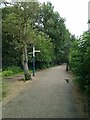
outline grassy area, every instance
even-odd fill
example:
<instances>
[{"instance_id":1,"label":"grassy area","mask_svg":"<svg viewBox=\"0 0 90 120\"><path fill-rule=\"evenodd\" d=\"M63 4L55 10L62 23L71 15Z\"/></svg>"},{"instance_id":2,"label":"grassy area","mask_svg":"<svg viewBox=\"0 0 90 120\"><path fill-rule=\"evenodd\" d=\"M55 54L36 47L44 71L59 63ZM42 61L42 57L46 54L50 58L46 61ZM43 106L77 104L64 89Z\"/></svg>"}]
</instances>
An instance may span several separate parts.
<instances>
[{"instance_id":1,"label":"grassy area","mask_svg":"<svg viewBox=\"0 0 90 120\"><path fill-rule=\"evenodd\" d=\"M7 91L8 87L7 82L2 82L2 100L5 96L6 97L8 90Z\"/></svg>"},{"instance_id":2,"label":"grassy area","mask_svg":"<svg viewBox=\"0 0 90 120\"><path fill-rule=\"evenodd\" d=\"M2 101L2 99L6 96L8 91L7 90L7 82L2 82L0 79L0 101Z\"/></svg>"},{"instance_id":3,"label":"grassy area","mask_svg":"<svg viewBox=\"0 0 90 120\"><path fill-rule=\"evenodd\" d=\"M0 72L0 101L7 95L8 87L8 86L7 82L3 81L2 82L2 77L6 77L13 76L18 74L22 74L23 72L24 71L20 68L15 66L10 66L12 67L9 67L2 71L1 69Z\"/></svg>"},{"instance_id":4,"label":"grassy area","mask_svg":"<svg viewBox=\"0 0 90 120\"><path fill-rule=\"evenodd\" d=\"M2 77L7 77L19 74L23 73L23 71L20 67L12 66L7 68L3 71L2 72Z\"/></svg>"},{"instance_id":5,"label":"grassy area","mask_svg":"<svg viewBox=\"0 0 90 120\"><path fill-rule=\"evenodd\" d=\"M0 101L2 101L2 99L6 96L7 92L7 83L3 81L2 80L2 71L0 69Z\"/></svg>"},{"instance_id":6,"label":"grassy area","mask_svg":"<svg viewBox=\"0 0 90 120\"><path fill-rule=\"evenodd\" d=\"M12 67L9 67L2 71L2 77L6 77L13 76L20 74L23 74L23 69L19 68L21 67L14 66L10 66ZM32 73L32 70L30 70L30 73Z\"/></svg>"},{"instance_id":7,"label":"grassy area","mask_svg":"<svg viewBox=\"0 0 90 120\"><path fill-rule=\"evenodd\" d=\"M9 67L2 71L2 73L0 70L0 77L6 77L13 76L18 74L22 74L23 72L23 71L20 67L12 66L10 67ZM7 82L3 81L1 82L0 83L0 88L2 89L2 95L0 96L0 100L4 98L7 94L8 89L8 85ZM2 87L3 88L1 88L1 87Z\"/></svg>"},{"instance_id":8,"label":"grassy area","mask_svg":"<svg viewBox=\"0 0 90 120\"><path fill-rule=\"evenodd\" d=\"M0 101L7 95L8 87L8 86L7 82L3 81L2 82L2 77L6 77L13 76L20 74L23 74L23 70L19 67L15 66L10 66L12 67L9 67L2 71L1 69L0 72ZM32 73L31 69L30 72L31 73Z\"/></svg>"}]
</instances>

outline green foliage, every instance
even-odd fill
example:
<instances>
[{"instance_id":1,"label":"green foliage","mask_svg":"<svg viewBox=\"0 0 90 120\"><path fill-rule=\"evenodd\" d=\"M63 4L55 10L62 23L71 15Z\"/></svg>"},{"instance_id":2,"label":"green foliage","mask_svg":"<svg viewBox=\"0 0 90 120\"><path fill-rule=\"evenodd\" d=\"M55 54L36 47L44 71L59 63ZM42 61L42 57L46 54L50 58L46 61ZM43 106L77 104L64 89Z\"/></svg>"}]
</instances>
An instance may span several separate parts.
<instances>
[{"instance_id":1,"label":"green foliage","mask_svg":"<svg viewBox=\"0 0 90 120\"><path fill-rule=\"evenodd\" d=\"M89 32L85 32L80 38L79 40L75 40L73 43L72 47L70 51L69 58L70 66L73 71L76 75L76 77L77 75L76 80L80 88L84 91L89 95L90 95L90 34Z\"/></svg>"},{"instance_id":2,"label":"green foliage","mask_svg":"<svg viewBox=\"0 0 90 120\"><path fill-rule=\"evenodd\" d=\"M5 96L6 97L8 91L7 90L7 83L3 81L2 84L2 100Z\"/></svg>"},{"instance_id":3,"label":"green foliage","mask_svg":"<svg viewBox=\"0 0 90 120\"><path fill-rule=\"evenodd\" d=\"M2 76L5 77L11 76L17 74L21 73L22 71L23 70L19 67L13 66L9 67L8 67L3 71L2 72Z\"/></svg>"},{"instance_id":4,"label":"green foliage","mask_svg":"<svg viewBox=\"0 0 90 120\"><path fill-rule=\"evenodd\" d=\"M1 77L1 74L0 77L0 103L4 97L6 97L8 91L7 86L7 82L3 81Z\"/></svg>"},{"instance_id":5,"label":"green foliage","mask_svg":"<svg viewBox=\"0 0 90 120\"><path fill-rule=\"evenodd\" d=\"M35 59L36 61L36 68L39 69L37 68L41 69L39 68L45 68L50 66L52 65L50 65L52 61L53 63L54 56L54 52L53 51L54 47L53 43L52 43L50 38L42 32L38 32L37 35L37 40L35 42L35 48L36 50L40 50L40 53L35 53L36 55ZM32 62L32 55L28 55L29 57L29 62ZM29 50L30 51L32 52L32 51L31 47L28 48Z\"/></svg>"},{"instance_id":6,"label":"green foliage","mask_svg":"<svg viewBox=\"0 0 90 120\"><path fill-rule=\"evenodd\" d=\"M73 72L77 72L77 70L76 70L78 66L79 58L78 44L77 41L74 41L71 49L70 48L69 58L70 66L73 71Z\"/></svg>"},{"instance_id":7,"label":"green foliage","mask_svg":"<svg viewBox=\"0 0 90 120\"><path fill-rule=\"evenodd\" d=\"M38 36L38 40L36 42L36 49L40 50L41 52L37 54L36 52L36 61L38 61L41 65L40 64L41 68L44 68L49 67L51 62L53 62L54 56L54 52L53 51L54 47L53 43L52 43L50 38L49 37L44 35L44 33L40 32Z\"/></svg>"},{"instance_id":8,"label":"green foliage","mask_svg":"<svg viewBox=\"0 0 90 120\"><path fill-rule=\"evenodd\" d=\"M68 58L68 53L70 46L70 34L68 30L66 28L65 23L65 19L61 17L60 17L59 13L54 11L54 8L50 2L46 2L48 3L43 3L41 6L41 8L38 14L38 18L37 16L36 22L37 24L35 25L39 32L40 31L41 31L48 35L51 39L52 44L53 42L54 48L54 60L55 64L60 64L62 62L66 62Z\"/></svg>"},{"instance_id":9,"label":"green foliage","mask_svg":"<svg viewBox=\"0 0 90 120\"><path fill-rule=\"evenodd\" d=\"M51 39L47 36L44 35L44 33L40 32L38 36L38 40L36 42L36 49L39 49L41 51L40 54L35 53L38 54L36 56L36 60L42 62L48 62L48 63L52 61L54 53L53 55L53 43L51 43Z\"/></svg>"},{"instance_id":10,"label":"green foliage","mask_svg":"<svg viewBox=\"0 0 90 120\"><path fill-rule=\"evenodd\" d=\"M2 42L3 46L2 50L3 52L2 56L3 58L3 68L11 65L19 65L20 63L21 56L22 50L22 49L25 45L26 43L27 47L30 43L34 43L36 37L35 34L35 30L33 30L31 19L33 22L33 20L36 16L34 15L37 13L38 9L38 3L34 2L30 3L26 3L25 1L25 3L21 2L22 3L17 3L13 5L15 6L8 6L4 8L2 8L2 27L3 35L2 33L3 44ZM27 30L26 28L25 26L27 26Z\"/></svg>"},{"instance_id":11,"label":"green foliage","mask_svg":"<svg viewBox=\"0 0 90 120\"><path fill-rule=\"evenodd\" d=\"M59 13L54 11L54 8L50 2L47 2L47 4L43 3L44 4L39 4L39 2L26 3L20 2L21 3L17 3L12 6L11 5L4 8L2 8L2 27L3 32L2 36L3 42L3 55L2 53L3 61L3 68L5 68L9 66L21 66L21 60L22 50L26 44L28 51L29 52L27 53L32 52L32 45L34 44L36 48L36 49L41 51L40 53L36 53L36 64L39 63L39 68L44 68L57 64L68 61L68 55L71 43L71 41L70 34L68 29L66 29L65 23L65 19L61 17L60 17ZM12 70L7 71L3 74L6 76L11 75L13 74ZM32 60L32 56L28 55L29 59L29 63L31 64Z\"/></svg>"}]
</instances>

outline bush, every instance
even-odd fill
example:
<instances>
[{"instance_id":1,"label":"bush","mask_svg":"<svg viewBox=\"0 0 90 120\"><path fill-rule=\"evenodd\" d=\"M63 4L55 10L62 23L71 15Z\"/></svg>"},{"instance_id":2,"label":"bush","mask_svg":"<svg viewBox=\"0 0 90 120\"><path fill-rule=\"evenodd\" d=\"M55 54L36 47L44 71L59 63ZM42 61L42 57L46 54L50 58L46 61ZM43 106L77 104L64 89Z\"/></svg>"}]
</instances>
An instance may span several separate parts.
<instances>
[{"instance_id":1,"label":"bush","mask_svg":"<svg viewBox=\"0 0 90 120\"><path fill-rule=\"evenodd\" d=\"M74 41L74 42L70 51L69 57L69 61L71 69L73 70L76 76L76 81L79 86L86 94L90 95L90 33L86 32L81 36L82 37L78 40Z\"/></svg>"},{"instance_id":2,"label":"bush","mask_svg":"<svg viewBox=\"0 0 90 120\"><path fill-rule=\"evenodd\" d=\"M13 66L6 68L3 72L2 70L2 75L3 77L7 77L15 74L23 72L21 71L23 70L19 67L15 66Z\"/></svg>"}]
</instances>

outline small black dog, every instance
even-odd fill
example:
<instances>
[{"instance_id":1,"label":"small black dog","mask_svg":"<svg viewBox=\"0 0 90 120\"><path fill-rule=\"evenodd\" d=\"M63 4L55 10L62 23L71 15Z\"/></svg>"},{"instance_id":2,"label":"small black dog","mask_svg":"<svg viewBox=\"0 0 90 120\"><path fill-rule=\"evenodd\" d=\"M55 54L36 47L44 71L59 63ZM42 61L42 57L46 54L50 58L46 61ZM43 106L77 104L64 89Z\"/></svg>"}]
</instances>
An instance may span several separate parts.
<instances>
[{"instance_id":1,"label":"small black dog","mask_svg":"<svg viewBox=\"0 0 90 120\"><path fill-rule=\"evenodd\" d=\"M64 80L68 83L69 83L69 79L67 78Z\"/></svg>"}]
</instances>

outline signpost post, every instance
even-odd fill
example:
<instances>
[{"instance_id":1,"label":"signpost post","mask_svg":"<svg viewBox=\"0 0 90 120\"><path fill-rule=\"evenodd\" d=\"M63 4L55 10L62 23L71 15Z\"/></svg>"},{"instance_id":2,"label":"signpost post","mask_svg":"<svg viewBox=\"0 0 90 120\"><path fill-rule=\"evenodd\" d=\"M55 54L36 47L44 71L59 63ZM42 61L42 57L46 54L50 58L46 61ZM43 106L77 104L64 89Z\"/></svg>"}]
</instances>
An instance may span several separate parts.
<instances>
[{"instance_id":1,"label":"signpost post","mask_svg":"<svg viewBox=\"0 0 90 120\"><path fill-rule=\"evenodd\" d=\"M35 76L35 52L40 52L40 50L35 50L35 46L33 44L33 76Z\"/></svg>"}]
</instances>

